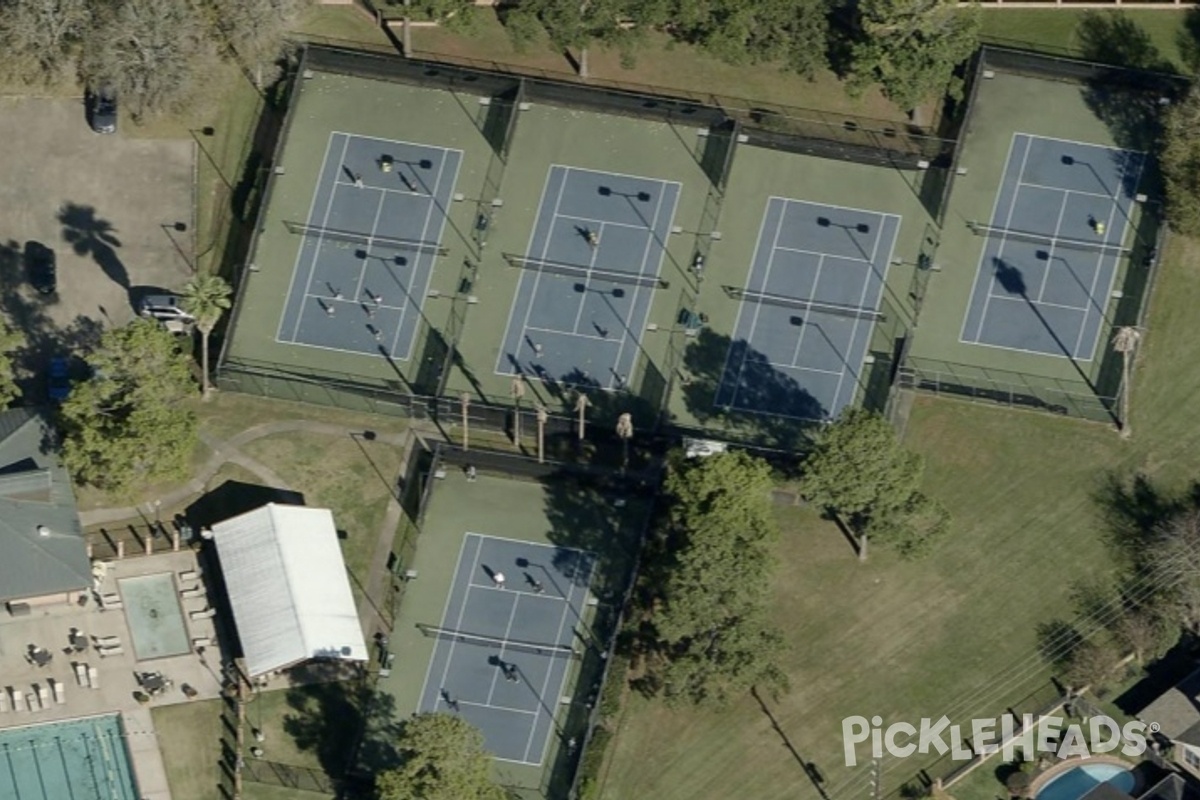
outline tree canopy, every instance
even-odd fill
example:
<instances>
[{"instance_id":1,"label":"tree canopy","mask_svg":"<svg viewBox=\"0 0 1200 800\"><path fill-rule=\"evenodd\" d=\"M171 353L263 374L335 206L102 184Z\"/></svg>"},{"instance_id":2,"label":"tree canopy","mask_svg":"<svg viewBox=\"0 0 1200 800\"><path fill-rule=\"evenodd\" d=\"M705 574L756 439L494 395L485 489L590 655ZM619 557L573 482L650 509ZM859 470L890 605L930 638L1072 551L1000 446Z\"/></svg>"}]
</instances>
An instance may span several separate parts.
<instances>
[{"instance_id":1,"label":"tree canopy","mask_svg":"<svg viewBox=\"0 0 1200 800\"><path fill-rule=\"evenodd\" d=\"M69 74L72 70L79 46L91 22L92 13L90 0L0 0L0 50L4 53L0 70L33 83L50 83Z\"/></svg>"},{"instance_id":2,"label":"tree canopy","mask_svg":"<svg viewBox=\"0 0 1200 800\"><path fill-rule=\"evenodd\" d=\"M803 462L802 491L810 502L830 510L860 536L860 547L864 548L867 537L890 544L903 555L919 555L948 527L948 514L940 504L919 491L924 465L920 456L905 449L886 420L874 412L859 408L850 408L816 437L813 450Z\"/></svg>"},{"instance_id":3,"label":"tree canopy","mask_svg":"<svg viewBox=\"0 0 1200 800\"><path fill-rule=\"evenodd\" d=\"M285 48L287 32L311 4L311 0L210 0L218 29L233 50L253 74L255 85L261 89L277 77L273 67Z\"/></svg>"},{"instance_id":4,"label":"tree canopy","mask_svg":"<svg viewBox=\"0 0 1200 800\"><path fill-rule=\"evenodd\" d=\"M863 0L859 5L859 33L851 48L852 66L851 89L860 91L872 84L879 84L884 94L903 109L912 110L925 101L948 93L957 96L958 89L953 80L953 71L977 49L981 21L978 7L960 8L955 0Z\"/></svg>"},{"instance_id":5,"label":"tree canopy","mask_svg":"<svg viewBox=\"0 0 1200 800\"><path fill-rule=\"evenodd\" d=\"M722 61L733 64L752 64L776 62L797 73L810 77L828 65L826 54L828 46L830 4L828 0L708 0L704 2L680 3L671 29L684 40L699 44Z\"/></svg>"},{"instance_id":6,"label":"tree canopy","mask_svg":"<svg viewBox=\"0 0 1200 800\"><path fill-rule=\"evenodd\" d=\"M757 684L780 689L787 682L777 662L783 648L782 636L767 622L766 609L774 560L772 548L779 534L770 509L771 476L766 463L738 451L697 459L676 459L670 469L664 489L668 506L658 534L657 563L650 569L657 590L651 620L657 639L659 659L654 675L669 699L719 705Z\"/></svg>"},{"instance_id":7,"label":"tree canopy","mask_svg":"<svg viewBox=\"0 0 1200 800\"><path fill-rule=\"evenodd\" d=\"M25 339L23 334L0 319L0 410L6 407L21 394L16 381L16 366L13 360L13 353L25 345Z\"/></svg>"},{"instance_id":8,"label":"tree canopy","mask_svg":"<svg viewBox=\"0 0 1200 800\"><path fill-rule=\"evenodd\" d=\"M1165 115L1161 150L1159 156L1165 180L1166 215L1171 227L1181 234L1192 236L1200 235L1200 88L1194 85L1183 100L1172 107Z\"/></svg>"},{"instance_id":9,"label":"tree canopy","mask_svg":"<svg viewBox=\"0 0 1200 800\"><path fill-rule=\"evenodd\" d=\"M196 391L187 356L179 348L179 340L153 320L138 319L126 327L106 330L96 351L86 359L94 377L75 386L61 409L60 429L63 436L63 459L77 481L120 492L135 482L186 475L198 437L196 417L183 401Z\"/></svg>"},{"instance_id":10,"label":"tree canopy","mask_svg":"<svg viewBox=\"0 0 1200 800\"><path fill-rule=\"evenodd\" d=\"M439 713L421 713L401 722L396 745L401 764L398 768L381 773L376 778L377 800L503 800L504 792L490 780L490 755L485 751L482 733L457 715Z\"/></svg>"}]
</instances>

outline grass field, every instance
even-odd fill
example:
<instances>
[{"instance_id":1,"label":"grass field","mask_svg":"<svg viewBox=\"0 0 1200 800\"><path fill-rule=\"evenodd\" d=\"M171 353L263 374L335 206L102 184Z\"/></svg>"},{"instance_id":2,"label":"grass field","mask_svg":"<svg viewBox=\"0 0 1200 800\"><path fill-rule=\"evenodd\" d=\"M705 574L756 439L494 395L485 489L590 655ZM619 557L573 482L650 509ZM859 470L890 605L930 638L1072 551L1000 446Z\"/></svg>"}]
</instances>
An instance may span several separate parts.
<instances>
[{"instance_id":1,"label":"grass field","mask_svg":"<svg viewBox=\"0 0 1200 800\"><path fill-rule=\"evenodd\" d=\"M1184 54L1189 44L1194 44L1195 38L1189 31L1187 22L1193 13L1185 7L1165 10L1126 10L1114 12L1051 7L1035 9L1017 9L988 7L983 10L983 26L981 36L983 41L999 45L1038 50L1057 55L1105 60L1105 56L1089 46L1081 30L1081 22L1091 14L1109 20L1120 14L1144 33L1144 41L1155 51L1160 59L1179 71L1187 71Z\"/></svg>"},{"instance_id":2,"label":"grass field","mask_svg":"<svg viewBox=\"0 0 1200 800\"><path fill-rule=\"evenodd\" d=\"M827 779L826 788L834 798L851 796L867 781L868 767L845 768L841 751L840 720L850 714L882 714L887 722L940 715L993 717L1040 685L1046 674L1035 652L1034 626L1061 614L1072 581L1112 570L1112 558L1102 541L1106 525L1095 498L1111 477L1143 472L1165 491L1181 491L1200 468L1200 414L1191 400L1200 388L1200 342L1193 334L1192 310L1200 300L1200 243L1175 239L1166 253L1135 385L1132 441L1121 441L1110 428L1049 416L919 397L907 430L907 444L927 456L927 490L945 502L954 514L954 535L926 561L908 565L879 550L866 565L858 565L840 533L808 511L780 509L783 530L776 584L776 608L792 647L790 671L794 689L777 703L767 702L781 732L751 697L721 715L668 710L657 702L631 697L605 776L601 797L720 798L747 792L760 799L817 795L782 738L805 760L815 762ZM885 789L911 778L921 764L914 760L885 762Z\"/></svg>"},{"instance_id":3,"label":"grass field","mask_svg":"<svg viewBox=\"0 0 1200 800\"><path fill-rule=\"evenodd\" d=\"M847 113L898 122L907 122L907 116L873 88L857 99L848 96L841 81L831 72L823 71L810 80L767 63L750 67L727 65L694 46L678 43L663 34L651 33L638 51L633 67L622 66L619 52L594 48L589 54L589 74L595 78L707 94L716 94L771 103ZM546 41L533 42L523 53L515 50L504 27L489 9L478 9L477 24L470 35L461 35L439 28L414 28L413 46L419 56L435 58L439 55L488 62L573 79L572 65Z\"/></svg>"}]
</instances>

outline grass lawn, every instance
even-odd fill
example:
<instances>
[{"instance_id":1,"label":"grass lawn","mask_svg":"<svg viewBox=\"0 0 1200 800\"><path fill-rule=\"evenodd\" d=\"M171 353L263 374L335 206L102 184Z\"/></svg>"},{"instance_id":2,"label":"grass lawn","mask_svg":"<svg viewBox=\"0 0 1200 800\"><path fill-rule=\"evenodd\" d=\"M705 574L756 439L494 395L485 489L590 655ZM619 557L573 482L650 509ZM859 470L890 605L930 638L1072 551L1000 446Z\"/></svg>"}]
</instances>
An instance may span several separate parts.
<instances>
[{"instance_id":1,"label":"grass lawn","mask_svg":"<svg viewBox=\"0 0 1200 800\"><path fill-rule=\"evenodd\" d=\"M206 800L219 797L221 746L223 726L221 719L221 700L216 699L154 708L151 710L171 792L174 797Z\"/></svg>"},{"instance_id":2,"label":"grass lawn","mask_svg":"<svg viewBox=\"0 0 1200 800\"><path fill-rule=\"evenodd\" d=\"M275 470L290 486L303 493L308 506L332 508L336 525L347 534L342 543L344 556L356 597L360 597L367 578L388 500L400 470L402 453L398 447L347 436L331 436L298 432L262 438L245 446L244 452Z\"/></svg>"},{"instance_id":3,"label":"grass lawn","mask_svg":"<svg viewBox=\"0 0 1200 800\"><path fill-rule=\"evenodd\" d=\"M1026 49L1040 50L1056 55L1083 57L1088 55L1079 34L1079 23L1089 14L1099 14L1110 17L1115 14L1120 14L1143 30L1150 44L1157 49L1160 58L1170 63L1177 70L1184 71L1184 65L1180 48L1181 42L1190 39L1185 24L1189 12L1186 7L1164 10L1133 9L1116 12L1051 7L1034 9L1013 9L990 7L982 9L983 26L982 37L985 42Z\"/></svg>"},{"instance_id":4,"label":"grass lawn","mask_svg":"<svg viewBox=\"0 0 1200 800\"><path fill-rule=\"evenodd\" d=\"M819 73L813 81L770 65L734 66L723 63L695 47L673 42L665 35L651 33L638 51L633 69L624 69L617 51L594 49L589 53L589 71L594 78L653 86L696 93L721 95L838 113L842 112L898 122L906 121L906 116L873 88L857 100L847 96L843 84L830 72ZM535 42L523 54L515 51L505 30L491 10L479 8L475 30L467 37L438 28L415 28L411 36L417 56L436 58L438 54L515 66L529 70L541 70L559 78L575 79L571 64L546 41Z\"/></svg>"},{"instance_id":5,"label":"grass lawn","mask_svg":"<svg viewBox=\"0 0 1200 800\"><path fill-rule=\"evenodd\" d=\"M815 762L827 779L826 789L835 798L866 784L868 767L846 768L842 753L840 721L849 714L882 715L887 722L949 715L953 718L994 717L1042 685L1048 674L1036 655L1034 626L1063 614L1072 582L1111 571L1114 562L1103 541L1105 524L1095 499L1110 476L1142 471L1165 491L1181 491L1200 471L1200 411L1193 400L1200 391L1200 338L1194 336L1193 310L1200 301L1200 244L1175 238L1166 254L1135 383L1132 441L1121 441L1110 428L1061 418L925 397L918 398L907 432L907 443L928 458L927 488L954 513L954 534L928 560L900 563L880 548L861 566L837 531L805 509L778 509L783 534L775 591L779 621L793 646L789 661L793 691L769 706L780 732L751 697L722 714L666 710L661 704L635 697L630 702L605 772L602 798L653 797L668 800L752 795L762 799L817 795L782 738L805 760ZM884 761L885 791L910 779L923 763L917 759Z\"/></svg>"},{"instance_id":6,"label":"grass lawn","mask_svg":"<svg viewBox=\"0 0 1200 800\"><path fill-rule=\"evenodd\" d=\"M351 46L361 45L369 47L375 46L392 48L392 44L384 32L375 24L374 20L354 5L313 5L293 30L296 36L320 41L335 40Z\"/></svg>"},{"instance_id":7,"label":"grass lawn","mask_svg":"<svg viewBox=\"0 0 1200 800\"><path fill-rule=\"evenodd\" d=\"M332 425L341 425L351 429L371 430L382 433L401 433L409 428L409 421L401 417L369 414L237 393L214 392L208 402L196 402L195 409L203 431L218 439L226 439L250 428L266 423L293 420L310 420Z\"/></svg>"}]
</instances>

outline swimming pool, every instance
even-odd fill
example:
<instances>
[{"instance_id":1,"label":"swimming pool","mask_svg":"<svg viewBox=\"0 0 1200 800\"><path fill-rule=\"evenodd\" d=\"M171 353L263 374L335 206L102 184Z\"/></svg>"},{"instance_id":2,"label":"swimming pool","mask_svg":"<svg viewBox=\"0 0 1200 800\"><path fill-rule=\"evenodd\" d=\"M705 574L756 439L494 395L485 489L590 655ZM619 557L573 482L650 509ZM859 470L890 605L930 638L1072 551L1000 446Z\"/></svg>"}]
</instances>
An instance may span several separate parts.
<instances>
[{"instance_id":1,"label":"swimming pool","mask_svg":"<svg viewBox=\"0 0 1200 800\"><path fill-rule=\"evenodd\" d=\"M177 597L173 575L169 572L123 579L118 582L138 661L182 654L190 651L190 647L181 608Z\"/></svg>"},{"instance_id":2,"label":"swimming pool","mask_svg":"<svg viewBox=\"0 0 1200 800\"><path fill-rule=\"evenodd\" d=\"M1131 770L1118 764L1110 763L1090 763L1074 767L1050 779L1037 793L1036 800L1077 800L1100 783L1108 783L1123 792L1131 794L1135 786L1136 780Z\"/></svg>"},{"instance_id":3,"label":"swimming pool","mask_svg":"<svg viewBox=\"0 0 1200 800\"><path fill-rule=\"evenodd\" d=\"M0 797L31 800L137 800L138 795L119 715L110 715L0 730Z\"/></svg>"}]
</instances>

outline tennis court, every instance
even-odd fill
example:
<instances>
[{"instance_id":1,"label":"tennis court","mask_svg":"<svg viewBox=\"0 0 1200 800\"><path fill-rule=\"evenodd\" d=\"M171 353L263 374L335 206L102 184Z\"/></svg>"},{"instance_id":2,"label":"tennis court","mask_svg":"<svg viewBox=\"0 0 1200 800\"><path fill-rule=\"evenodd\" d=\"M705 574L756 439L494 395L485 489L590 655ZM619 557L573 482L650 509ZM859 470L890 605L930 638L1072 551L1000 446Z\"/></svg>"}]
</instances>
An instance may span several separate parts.
<instances>
[{"instance_id":1,"label":"tennis court","mask_svg":"<svg viewBox=\"0 0 1200 800\"><path fill-rule=\"evenodd\" d=\"M724 287L740 304L731 344L714 405L719 408L776 416L818 420L833 418L855 398L875 319L879 318L883 288L902 218L893 215L771 196L767 203L745 287Z\"/></svg>"},{"instance_id":2,"label":"tennis court","mask_svg":"<svg viewBox=\"0 0 1200 800\"><path fill-rule=\"evenodd\" d=\"M318 180L306 221L284 220L289 231L303 239L294 267L276 338L278 342L352 353L377 354L403 361L410 359L422 315L422 308L436 260L446 253L442 240L462 158L461 150L334 132L329 136Z\"/></svg>"},{"instance_id":3,"label":"tennis court","mask_svg":"<svg viewBox=\"0 0 1200 800\"><path fill-rule=\"evenodd\" d=\"M135 800L138 796L119 716L108 715L0 730L0 797L30 800Z\"/></svg>"},{"instance_id":4,"label":"tennis court","mask_svg":"<svg viewBox=\"0 0 1200 800\"><path fill-rule=\"evenodd\" d=\"M626 387L636 362L641 338L656 290L668 286L659 276L681 189L680 183L553 164L549 169L526 254L505 254L508 265L522 271L511 308L495 372L502 374L530 374L572 385L597 385L611 390Z\"/></svg>"},{"instance_id":5,"label":"tennis court","mask_svg":"<svg viewBox=\"0 0 1200 800\"><path fill-rule=\"evenodd\" d=\"M1106 328L1106 312L1121 261L1129 256L1127 236L1146 157L1140 152L1016 132L1013 137L989 224L972 224L972 230L988 239L981 256L960 339L965 343L1068 358L1077 361L1092 361L1102 331Z\"/></svg>"},{"instance_id":6,"label":"tennis court","mask_svg":"<svg viewBox=\"0 0 1200 800\"><path fill-rule=\"evenodd\" d=\"M487 749L502 761L538 766L544 762L552 732L556 730L555 715L575 653L592 643L582 621L595 558L584 551L469 533L464 537L451 590L439 625L419 625L426 635L437 638L422 690L418 712L456 712L483 732Z\"/></svg>"}]
</instances>

